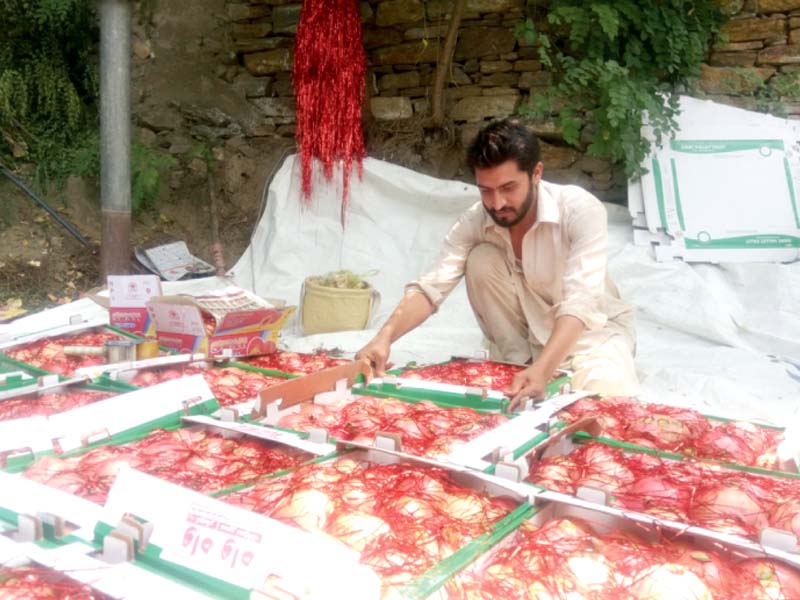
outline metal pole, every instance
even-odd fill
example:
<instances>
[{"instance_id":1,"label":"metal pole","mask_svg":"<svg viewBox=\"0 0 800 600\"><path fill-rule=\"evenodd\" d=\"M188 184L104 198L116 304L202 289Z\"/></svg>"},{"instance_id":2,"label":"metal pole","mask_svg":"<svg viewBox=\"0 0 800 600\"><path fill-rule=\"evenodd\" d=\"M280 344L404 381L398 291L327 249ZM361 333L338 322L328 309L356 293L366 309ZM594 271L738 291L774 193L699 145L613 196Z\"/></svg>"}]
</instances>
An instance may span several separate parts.
<instances>
[{"instance_id":1,"label":"metal pole","mask_svg":"<svg viewBox=\"0 0 800 600\"><path fill-rule=\"evenodd\" d=\"M99 0L100 22L101 190L103 223L101 254L103 275L128 273L130 261L131 195L130 144L131 134L130 93L131 20L132 10L130 0Z\"/></svg>"}]
</instances>

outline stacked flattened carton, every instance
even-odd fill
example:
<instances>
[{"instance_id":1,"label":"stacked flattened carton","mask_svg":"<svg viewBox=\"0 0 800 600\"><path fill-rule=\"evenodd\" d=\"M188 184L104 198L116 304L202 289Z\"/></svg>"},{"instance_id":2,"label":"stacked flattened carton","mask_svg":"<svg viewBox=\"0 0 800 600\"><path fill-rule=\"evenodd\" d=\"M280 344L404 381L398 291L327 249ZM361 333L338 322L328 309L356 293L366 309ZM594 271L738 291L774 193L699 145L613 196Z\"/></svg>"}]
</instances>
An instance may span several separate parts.
<instances>
[{"instance_id":1,"label":"stacked flattened carton","mask_svg":"<svg viewBox=\"0 0 800 600\"><path fill-rule=\"evenodd\" d=\"M651 153L641 165L648 171L640 181L629 183L629 207L634 227L634 242L638 245L653 245L657 261L680 259L689 262L786 262L796 260L800 254L800 214L798 210L797 189L800 184L800 123L684 96L680 98L680 114L677 119L678 129L673 137L658 148L652 129L646 125L641 133L652 143Z\"/></svg>"}]
</instances>

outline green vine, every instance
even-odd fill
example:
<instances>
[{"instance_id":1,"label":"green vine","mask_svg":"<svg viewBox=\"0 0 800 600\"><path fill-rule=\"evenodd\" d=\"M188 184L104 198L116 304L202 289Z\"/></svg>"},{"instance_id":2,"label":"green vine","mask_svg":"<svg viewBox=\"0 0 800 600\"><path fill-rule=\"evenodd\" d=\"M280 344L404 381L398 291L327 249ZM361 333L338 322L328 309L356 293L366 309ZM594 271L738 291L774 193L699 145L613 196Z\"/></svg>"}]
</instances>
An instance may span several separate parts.
<instances>
[{"instance_id":1,"label":"green vine","mask_svg":"<svg viewBox=\"0 0 800 600\"><path fill-rule=\"evenodd\" d=\"M89 0L0 0L0 152L6 159L25 159L41 165L40 174L59 171L57 164L68 150L81 143L82 133L96 122L98 89L97 52L98 31L94 3Z\"/></svg>"},{"instance_id":2,"label":"green vine","mask_svg":"<svg viewBox=\"0 0 800 600\"><path fill-rule=\"evenodd\" d=\"M516 25L515 34L523 43L536 44L543 67L553 74L553 84L539 92L532 93L528 104L522 106L520 113L540 117L554 114L568 144L579 146L584 143L588 154L623 163L629 176L638 176L644 172L641 164L649 150L649 143L639 135L645 114L658 142L674 129L678 103L674 93L691 78L696 76L725 17L715 0L599 0L587 2L582 0L551 0L545 10L538 8L532 16Z\"/></svg>"}]
</instances>

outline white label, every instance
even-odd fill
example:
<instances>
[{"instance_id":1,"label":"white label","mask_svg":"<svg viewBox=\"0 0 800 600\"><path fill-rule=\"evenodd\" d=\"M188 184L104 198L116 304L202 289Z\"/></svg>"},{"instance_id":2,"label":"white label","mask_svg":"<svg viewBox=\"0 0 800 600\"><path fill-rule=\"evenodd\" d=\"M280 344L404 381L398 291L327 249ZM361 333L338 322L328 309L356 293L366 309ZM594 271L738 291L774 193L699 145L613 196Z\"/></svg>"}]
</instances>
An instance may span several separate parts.
<instances>
[{"instance_id":1,"label":"white label","mask_svg":"<svg viewBox=\"0 0 800 600\"><path fill-rule=\"evenodd\" d=\"M141 390L131 392L87 405L49 417L52 435L59 438L63 451L79 447L83 436L92 432L105 431L112 435L164 416L182 411L185 403L195 404L198 398L202 401L212 400L213 394L201 374L169 381Z\"/></svg>"},{"instance_id":2,"label":"white label","mask_svg":"<svg viewBox=\"0 0 800 600\"><path fill-rule=\"evenodd\" d=\"M302 439L293 433L250 424L216 420L212 418L203 416L183 417L184 422L192 424L200 424L209 425L213 427L241 433L249 436L291 446L321 456L329 453L335 450L335 446L325 442L321 443L314 441Z\"/></svg>"},{"instance_id":3,"label":"white label","mask_svg":"<svg viewBox=\"0 0 800 600\"><path fill-rule=\"evenodd\" d=\"M152 317L157 331L205 337L205 329L200 310L196 306L172 304L164 302L151 302L146 305Z\"/></svg>"},{"instance_id":4,"label":"white label","mask_svg":"<svg viewBox=\"0 0 800 600\"><path fill-rule=\"evenodd\" d=\"M49 433L49 426L46 418L41 416L27 417L5 421L0 421L0 452L19 450L28 448L35 453L53 449Z\"/></svg>"},{"instance_id":5,"label":"white label","mask_svg":"<svg viewBox=\"0 0 800 600\"><path fill-rule=\"evenodd\" d=\"M314 598L351 597L378 598L380 586L376 574L358 563L358 554L331 538L317 536L125 467L120 472L109 494L104 515L104 522L116 522L124 514L131 513L153 524L152 543L162 548L161 559L207 574L245 589L261 587L267 577L273 574L309 590L308 596Z\"/></svg>"},{"instance_id":6,"label":"white label","mask_svg":"<svg viewBox=\"0 0 800 600\"><path fill-rule=\"evenodd\" d=\"M154 275L117 276L111 275L107 277L109 293L110 306L125 308L144 308L150 298L161 295L160 279Z\"/></svg>"}]
</instances>

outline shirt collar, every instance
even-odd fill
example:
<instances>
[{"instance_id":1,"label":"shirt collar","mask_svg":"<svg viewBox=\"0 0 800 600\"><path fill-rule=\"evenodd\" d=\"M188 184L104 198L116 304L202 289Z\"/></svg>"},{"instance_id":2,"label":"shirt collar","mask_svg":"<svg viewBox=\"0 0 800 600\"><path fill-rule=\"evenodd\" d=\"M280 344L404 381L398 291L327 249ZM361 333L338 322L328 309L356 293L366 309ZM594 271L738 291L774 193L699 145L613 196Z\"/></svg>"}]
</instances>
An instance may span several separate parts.
<instances>
[{"instance_id":1,"label":"shirt collar","mask_svg":"<svg viewBox=\"0 0 800 600\"><path fill-rule=\"evenodd\" d=\"M549 185L545 185L545 182L541 181L538 187L537 219L531 228L542 222L560 224L560 213L558 203L549 190ZM494 229L501 230L505 229L494 222L482 206L481 207L484 213L484 230Z\"/></svg>"}]
</instances>

